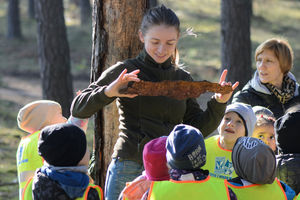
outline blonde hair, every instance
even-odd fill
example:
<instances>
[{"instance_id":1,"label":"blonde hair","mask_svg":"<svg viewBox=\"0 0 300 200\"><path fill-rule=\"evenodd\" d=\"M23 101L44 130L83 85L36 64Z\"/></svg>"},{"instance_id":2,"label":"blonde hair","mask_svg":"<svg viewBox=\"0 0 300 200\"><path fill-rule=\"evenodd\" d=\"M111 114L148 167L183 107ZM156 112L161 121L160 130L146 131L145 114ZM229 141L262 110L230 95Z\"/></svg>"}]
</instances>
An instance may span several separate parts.
<instances>
[{"instance_id":1,"label":"blonde hair","mask_svg":"<svg viewBox=\"0 0 300 200\"><path fill-rule=\"evenodd\" d=\"M255 61L257 61L257 57L265 50L269 50L273 51L275 55L279 62L282 73L285 75L290 71L293 65L293 60L294 54L292 49L290 45L287 40L280 38L272 38L267 40L258 46L255 52Z\"/></svg>"}]
</instances>

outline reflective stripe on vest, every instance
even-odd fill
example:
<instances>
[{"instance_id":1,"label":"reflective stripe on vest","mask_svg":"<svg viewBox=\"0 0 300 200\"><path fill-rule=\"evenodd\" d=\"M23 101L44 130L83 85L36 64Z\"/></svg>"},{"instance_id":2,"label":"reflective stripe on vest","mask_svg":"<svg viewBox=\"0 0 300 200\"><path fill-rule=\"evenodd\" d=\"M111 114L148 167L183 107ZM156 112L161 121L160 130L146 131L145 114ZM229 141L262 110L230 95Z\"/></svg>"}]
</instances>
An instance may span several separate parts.
<instances>
[{"instance_id":1,"label":"reflective stripe on vest","mask_svg":"<svg viewBox=\"0 0 300 200\"><path fill-rule=\"evenodd\" d=\"M209 170L209 174L210 176L224 179L229 179L237 177L232 164L231 154L232 150L223 149L220 145L219 141L220 139L219 135L217 135L211 137L207 139L205 139L205 143L207 155L206 158L206 164L200 169L205 169Z\"/></svg>"},{"instance_id":2,"label":"reflective stripe on vest","mask_svg":"<svg viewBox=\"0 0 300 200\"><path fill-rule=\"evenodd\" d=\"M296 200L300 200L300 192L294 199Z\"/></svg>"},{"instance_id":3,"label":"reflective stripe on vest","mask_svg":"<svg viewBox=\"0 0 300 200\"><path fill-rule=\"evenodd\" d=\"M103 200L103 192L100 186L90 183L89 184L84 193L82 197L76 198L76 200L87 200L88 194L90 189L93 188L97 191L98 195L100 200ZM31 177L26 184L25 188L24 189L22 196L22 200L32 200L32 189L33 177Z\"/></svg>"},{"instance_id":4,"label":"reflective stripe on vest","mask_svg":"<svg viewBox=\"0 0 300 200\"><path fill-rule=\"evenodd\" d=\"M17 170L19 183L19 187L20 189L24 188L27 181L34 173L36 169L42 167L43 165L43 159L38 153L38 141L40 133L40 131L36 132L22 138L19 144L16 157L17 159Z\"/></svg>"},{"instance_id":5,"label":"reflective stripe on vest","mask_svg":"<svg viewBox=\"0 0 300 200\"><path fill-rule=\"evenodd\" d=\"M268 199L273 200L282 200L287 199L285 192L282 187L280 181L276 178L274 182L271 184L264 184L262 185L258 184L254 184L247 186L236 186L230 183L226 180L225 182L233 191L236 195L237 199L248 200L254 200L252 199L259 200L264 200Z\"/></svg>"},{"instance_id":6,"label":"reflective stripe on vest","mask_svg":"<svg viewBox=\"0 0 300 200\"><path fill-rule=\"evenodd\" d=\"M208 176L207 178L201 181L172 181L174 180L167 181L154 181L151 185L147 200L169 200L167 199L176 200L180 200L184 199L195 200L199 199L203 200L222 199L222 200L226 199L230 199L228 189L223 179L219 179Z\"/></svg>"}]
</instances>

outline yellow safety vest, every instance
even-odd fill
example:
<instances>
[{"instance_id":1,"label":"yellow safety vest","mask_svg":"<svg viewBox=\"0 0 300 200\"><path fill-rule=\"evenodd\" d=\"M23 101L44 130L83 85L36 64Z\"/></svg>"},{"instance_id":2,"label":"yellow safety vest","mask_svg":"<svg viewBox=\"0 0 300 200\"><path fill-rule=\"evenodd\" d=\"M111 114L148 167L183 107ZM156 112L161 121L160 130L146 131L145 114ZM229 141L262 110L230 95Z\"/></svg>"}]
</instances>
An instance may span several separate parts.
<instances>
[{"instance_id":1,"label":"yellow safety vest","mask_svg":"<svg viewBox=\"0 0 300 200\"><path fill-rule=\"evenodd\" d=\"M210 176L224 179L229 179L237 177L232 164L231 154L232 150L223 149L220 145L219 139L219 135L217 135L211 137L207 139L205 139L205 143L207 155L206 158L206 164L201 168L209 170L209 174Z\"/></svg>"},{"instance_id":2,"label":"yellow safety vest","mask_svg":"<svg viewBox=\"0 0 300 200\"><path fill-rule=\"evenodd\" d=\"M268 199L273 200L282 200L287 199L285 192L281 185L280 181L276 178L272 184L262 184L264 185L258 184L254 184L246 186L236 186L230 183L226 180L225 181L225 182L233 191L236 195L237 199L248 200L254 200L252 199L259 200L264 200Z\"/></svg>"},{"instance_id":3,"label":"yellow safety vest","mask_svg":"<svg viewBox=\"0 0 300 200\"><path fill-rule=\"evenodd\" d=\"M219 200L230 199L228 188L225 183L225 180L221 179L215 178L209 176L205 179L200 181L176 181L172 180L168 181L154 181L151 185L147 200L180 200L184 199L195 200L201 199L202 200L210 200L214 199Z\"/></svg>"},{"instance_id":4,"label":"yellow safety vest","mask_svg":"<svg viewBox=\"0 0 300 200\"><path fill-rule=\"evenodd\" d=\"M82 197L78 198L75 199L78 200L87 200L88 194L90 189L93 188L98 192L99 198L101 200L103 199L103 192L100 186L94 184L90 182L84 193ZM26 184L22 195L22 200L32 200L32 187L33 177L31 177Z\"/></svg>"},{"instance_id":5,"label":"yellow safety vest","mask_svg":"<svg viewBox=\"0 0 300 200\"><path fill-rule=\"evenodd\" d=\"M300 193L293 199L296 200L300 200Z\"/></svg>"},{"instance_id":6,"label":"yellow safety vest","mask_svg":"<svg viewBox=\"0 0 300 200\"><path fill-rule=\"evenodd\" d=\"M19 144L16 157L17 159L17 169L19 184L19 188L22 189L25 187L26 183L31 176L33 176L34 173L36 169L42 167L43 165L43 159L38 153L38 141L40 134L40 130L22 138ZM23 176L21 177L28 177L28 179L22 180L20 178L22 174Z\"/></svg>"}]
</instances>

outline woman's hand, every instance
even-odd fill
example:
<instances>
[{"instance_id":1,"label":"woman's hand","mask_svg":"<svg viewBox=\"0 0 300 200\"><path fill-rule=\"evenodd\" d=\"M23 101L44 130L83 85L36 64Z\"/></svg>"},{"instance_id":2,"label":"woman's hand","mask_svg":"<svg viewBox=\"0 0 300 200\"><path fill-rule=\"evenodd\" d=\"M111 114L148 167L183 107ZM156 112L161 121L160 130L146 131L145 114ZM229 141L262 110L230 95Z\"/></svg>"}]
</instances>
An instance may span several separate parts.
<instances>
[{"instance_id":1,"label":"woman's hand","mask_svg":"<svg viewBox=\"0 0 300 200\"><path fill-rule=\"evenodd\" d=\"M232 85L232 83L231 82L227 82L225 81L228 70L226 69L222 72L219 83L222 86L228 85L232 86L232 89L233 90L235 90L239 84L239 82L236 82ZM215 93L215 95L214 95L217 102L221 103L225 103L231 98L233 91L232 92L225 94Z\"/></svg>"},{"instance_id":2,"label":"woman's hand","mask_svg":"<svg viewBox=\"0 0 300 200\"><path fill-rule=\"evenodd\" d=\"M128 82L132 81L139 82L140 80L137 76L137 74L141 71L139 70L135 70L130 73L127 73L127 69L124 69L121 73L118 78L109 85L107 87L104 91L105 95L109 97L127 97L132 98L137 96L137 94L123 94L119 93L119 90L128 86Z\"/></svg>"}]
</instances>

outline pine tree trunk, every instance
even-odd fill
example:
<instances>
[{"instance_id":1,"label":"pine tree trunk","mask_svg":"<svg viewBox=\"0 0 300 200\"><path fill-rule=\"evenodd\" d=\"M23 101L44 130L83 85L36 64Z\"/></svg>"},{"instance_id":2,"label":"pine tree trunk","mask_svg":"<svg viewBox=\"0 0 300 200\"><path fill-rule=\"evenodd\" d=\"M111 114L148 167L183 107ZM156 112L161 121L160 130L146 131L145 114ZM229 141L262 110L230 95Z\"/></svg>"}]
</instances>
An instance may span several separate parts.
<instances>
[{"instance_id":1,"label":"pine tree trunk","mask_svg":"<svg viewBox=\"0 0 300 200\"><path fill-rule=\"evenodd\" d=\"M35 13L34 0L28 0L28 16L32 19L36 18L35 17Z\"/></svg>"},{"instance_id":2,"label":"pine tree trunk","mask_svg":"<svg viewBox=\"0 0 300 200\"><path fill-rule=\"evenodd\" d=\"M81 25L83 25L90 22L91 20L91 8L90 1L88 0L80 0L80 11L81 21Z\"/></svg>"},{"instance_id":3,"label":"pine tree trunk","mask_svg":"<svg viewBox=\"0 0 300 200\"><path fill-rule=\"evenodd\" d=\"M222 65L222 69L228 69L229 71L227 78L230 82L240 81L239 90L243 87L251 77L252 73L251 62L251 41L250 37L251 5L251 0L221 0L221 41L222 45L221 50Z\"/></svg>"},{"instance_id":4,"label":"pine tree trunk","mask_svg":"<svg viewBox=\"0 0 300 200\"><path fill-rule=\"evenodd\" d=\"M95 81L105 69L106 69L117 62L125 59L135 57L142 48L142 44L139 42L138 35L138 30L147 5L145 0L135 1L137 0L115 1L104 0L102 1L94 1L93 20L93 45L91 71L91 81ZM105 179L107 168L111 160L114 145L118 136L119 115L118 114L115 102L105 107L102 112L98 112L95 116L95 153L96 159L94 177L95 182L104 188Z\"/></svg>"},{"instance_id":5,"label":"pine tree trunk","mask_svg":"<svg viewBox=\"0 0 300 200\"><path fill-rule=\"evenodd\" d=\"M64 15L63 0L35 0L36 8L36 12L38 28L38 45L39 61L41 69L41 78L42 82L43 98L56 101L61 104L64 116L67 117L70 115L70 106L73 99L73 89L72 78L70 70L70 59L69 46L66 33L66 29Z\"/></svg>"},{"instance_id":6,"label":"pine tree trunk","mask_svg":"<svg viewBox=\"0 0 300 200\"><path fill-rule=\"evenodd\" d=\"M18 39L22 38L22 35L20 21L20 20L19 1L20 0L8 0L7 15L7 38L12 39Z\"/></svg>"}]
</instances>

